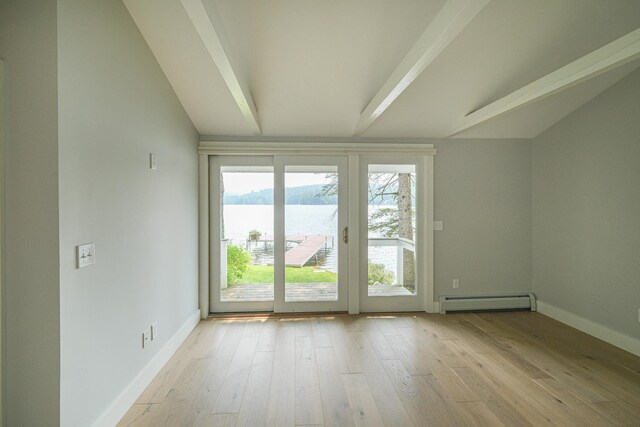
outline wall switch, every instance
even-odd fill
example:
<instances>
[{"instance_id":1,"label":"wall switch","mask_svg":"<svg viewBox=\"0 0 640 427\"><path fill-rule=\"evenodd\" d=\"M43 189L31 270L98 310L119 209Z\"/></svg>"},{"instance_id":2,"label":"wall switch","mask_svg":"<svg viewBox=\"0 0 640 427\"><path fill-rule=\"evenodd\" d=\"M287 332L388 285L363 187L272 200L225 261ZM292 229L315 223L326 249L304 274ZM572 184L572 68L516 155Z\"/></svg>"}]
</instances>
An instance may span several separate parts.
<instances>
[{"instance_id":1,"label":"wall switch","mask_svg":"<svg viewBox=\"0 0 640 427\"><path fill-rule=\"evenodd\" d=\"M151 325L151 341L153 341L157 338L158 334L158 323L157 321L152 324Z\"/></svg>"},{"instance_id":2,"label":"wall switch","mask_svg":"<svg viewBox=\"0 0 640 427\"><path fill-rule=\"evenodd\" d=\"M151 333L149 329L146 329L142 334L142 349L143 349L148 345L150 341Z\"/></svg>"},{"instance_id":3,"label":"wall switch","mask_svg":"<svg viewBox=\"0 0 640 427\"><path fill-rule=\"evenodd\" d=\"M459 288L459 279L453 279L453 288Z\"/></svg>"},{"instance_id":4,"label":"wall switch","mask_svg":"<svg viewBox=\"0 0 640 427\"><path fill-rule=\"evenodd\" d=\"M150 153L150 157L149 155L150 161L150 169L155 170L157 169L157 157L156 153Z\"/></svg>"},{"instance_id":5,"label":"wall switch","mask_svg":"<svg viewBox=\"0 0 640 427\"><path fill-rule=\"evenodd\" d=\"M443 229L443 221L433 221L433 230L436 231L442 231Z\"/></svg>"},{"instance_id":6,"label":"wall switch","mask_svg":"<svg viewBox=\"0 0 640 427\"><path fill-rule=\"evenodd\" d=\"M82 268L91 265L95 263L95 243L91 243L83 244L77 246L77 269Z\"/></svg>"}]
</instances>

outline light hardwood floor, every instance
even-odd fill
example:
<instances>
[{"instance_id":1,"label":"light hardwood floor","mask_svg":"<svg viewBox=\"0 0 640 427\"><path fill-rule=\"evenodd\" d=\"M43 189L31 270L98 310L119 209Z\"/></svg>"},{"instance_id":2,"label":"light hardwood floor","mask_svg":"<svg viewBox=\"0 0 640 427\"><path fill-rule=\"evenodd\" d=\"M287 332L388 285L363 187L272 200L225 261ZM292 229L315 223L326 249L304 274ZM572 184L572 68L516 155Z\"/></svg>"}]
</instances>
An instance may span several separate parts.
<instances>
[{"instance_id":1,"label":"light hardwood floor","mask_svg":"<svg viewBox=\"0 0 640 427\"><path fill-rule=\"evenodd\" d=\"M537 313L517 312L437 315L379 315L229 319L211 319L201 322L121 421L120 426L407 426L433 425L438 426L533 426L550 425L573 426L640 426L640 358L616 348Z\"/></svg>"}]
</instances>

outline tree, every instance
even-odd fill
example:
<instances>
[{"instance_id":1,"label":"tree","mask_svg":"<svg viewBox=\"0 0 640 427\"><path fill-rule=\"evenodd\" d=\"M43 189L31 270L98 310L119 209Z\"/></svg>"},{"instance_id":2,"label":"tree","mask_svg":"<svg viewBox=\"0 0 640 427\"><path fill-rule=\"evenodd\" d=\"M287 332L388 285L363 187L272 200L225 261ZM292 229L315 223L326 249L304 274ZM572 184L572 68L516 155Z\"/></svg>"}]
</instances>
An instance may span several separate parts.
<instances>
[{"instance_id":1,"label":"tree","mask_svg":"<svg viewBox=\"0 0 640 427\"><path fill-rule=\"evenodd\" d=\"M379 206L369 214L369 230L380 234L385 237L398 237L414 241L414 219L415 191L414 173L399 173L377 172L369 174L368 183L368 205ZM414 252L404 249L403 256L403 286L410 288L415 288L415 265ZM331 174L327 176L331 181L321 189L320 195L337 195L337 174ZM395 208L385 207L390 201L394 202Z\"/></svg>"},{"instance_id":2,"label":"tree","mask_svg":"<svg viewBox=\"0 0 640 427\"><path fill-rule=\"evenodd\" d=\"M398 173L398 179L397 203L398 211L398 236L414 242L413 209L413 198L411 181L412 175L408 173ZM403 248L403 285L413 288L415 288L415 267L414 252Z\"/></svg>"}]
</instances>

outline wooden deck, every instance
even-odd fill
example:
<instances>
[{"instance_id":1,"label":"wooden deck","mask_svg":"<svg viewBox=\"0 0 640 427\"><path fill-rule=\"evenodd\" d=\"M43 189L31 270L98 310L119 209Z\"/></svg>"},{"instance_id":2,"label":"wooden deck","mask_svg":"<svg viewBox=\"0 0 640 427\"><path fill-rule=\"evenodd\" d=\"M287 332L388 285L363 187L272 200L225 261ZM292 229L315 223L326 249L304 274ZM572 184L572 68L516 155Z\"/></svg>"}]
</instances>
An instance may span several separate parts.
<instances>
[{"instance_id":1,"label":"wooden deck","mask_svg":"<svg viewBox=\"0 0 640 427\"><path fill-rule=\"evenodd\" d=\"M337 283L332 283L324 282L322 283L290 283L286 284L286 293L285 298L287 302L304 301L333 301L337 300ZM274 297L273 284L240 284L234 285L222 290L221 295L221 300L225 302L260 301L271 301ZM373 285L369 287L369 295L376 296L400 296L413 295L410 291L401 286Z\"/></svg>"}]
</instances>

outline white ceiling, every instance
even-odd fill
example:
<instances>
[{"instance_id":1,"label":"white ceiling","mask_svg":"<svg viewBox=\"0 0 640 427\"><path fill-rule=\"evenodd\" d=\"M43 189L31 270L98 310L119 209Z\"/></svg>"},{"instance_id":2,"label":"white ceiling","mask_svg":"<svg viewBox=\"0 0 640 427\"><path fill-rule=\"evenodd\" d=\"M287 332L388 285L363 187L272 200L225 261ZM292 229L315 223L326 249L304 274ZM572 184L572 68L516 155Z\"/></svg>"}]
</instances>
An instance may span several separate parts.
<instances>
[{"instance_id":1,"label":"white ceiling","mask_svg":"<svg viewBox=\"0 0 640 427\"><path fill-rule=\"evenodd\" d=\"M215 6L226 53L238 80L246 85L255 104L263 137L351 137L362 112L442 8L446 0L203 0L207 7ZM640 28L640 0L491 0L361 136L367 138L439 138L448 136L465 116L635 30ZM201 135L251 136L253 132L180 0L123 0L191 119ZM640 61L636 60L460 133L456 137L491 138L529 138L534 137L638 67Z\"/></svg>"}]
</instances>

